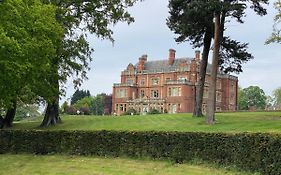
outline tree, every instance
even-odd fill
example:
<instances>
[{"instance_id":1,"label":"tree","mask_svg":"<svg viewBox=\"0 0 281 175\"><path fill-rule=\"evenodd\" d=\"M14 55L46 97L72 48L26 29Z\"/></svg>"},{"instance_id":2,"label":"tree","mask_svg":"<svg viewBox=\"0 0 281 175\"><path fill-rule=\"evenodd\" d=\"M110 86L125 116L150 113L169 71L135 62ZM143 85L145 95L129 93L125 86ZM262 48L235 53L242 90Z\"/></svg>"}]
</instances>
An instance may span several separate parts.
<instances>
[{"instance_id":1,"label":"tree","mask_svg":"<svg viewBox=\"0 0 281 175\"><path fill-rule=\"evenodd\" d=\"M183 0L170 0L169 2L170 16L167 21L168 27L176 33L174 34L180 35L176 39L177 42L181 42L188 41L195 47L200 47L203 45L202 59L200 63L199 79L196 88L196 96L195 105L194 109L193 116L198 117L203 116L202 111L203 96L206 70L208 62L208 57L212 39L214 31L213 20L213 16L216 5L212 1L202 0L195 0L191 1ZM224 37L222 41L222 50L220 51L221 57L219 63L221 71L226 73L231 72L236 72L238 73L242 71L242 66L241 64L251 59L252 59L252 55L246 52L247 44L240 43L234 40L232 40L228 37ZM239 14L236 18L240 18Z\"/></svg>"},{"instance_id":2,"label":"tree","mask_svg":"<svg viewBox=\"0 0 281 175\"><path fill-rule=\"evenodd\" d=\"M264 109L269 110L274 110L274 99L270 96L266 96L266 108Z\"/></svg>"},{"instance_id":3,"label":"tree","mask_svg":"<svg viewBox=\"0 0 281 175\"><path fill-rule=\"evenodd\" d=\"M266 100L267 98L264 92L260 87L256 86L250 86L247 88L242 89L242 93L240 89L240 91L239 98L238 96L239 109L244 110L264 110L266 106Z\"/></svg>"},{"instance_id":4,"label":"tree","mask_svg":"<svg viewBox=\"0 0 281 175\"><path fill-rule=\"evenodd\" d=\"M238 109L241 110L247 110L248 108L248 107L247 100L248 102L246 95L245 97L245 93L241 87L238 87Z\"/></svg>"},{"instance_id":5,"label":"tree","mask_svg":"<svg viewBox=\"0 0 281 175\"><path fill-rule=\"evenodd\" d=\"M50 57L54 56L56 42L62 38L62 29L55 19L55 14L56 8L51 5L44 5L38 0L32 0L28 1L22 0L6 0L0 3L0 54L0 85L0 106L7 110L3 123L7 127L11 127L16 113L17 101L28 94L29 95L34 96L34 94L39 96L42 93L47 93L52 88L47 84L40 86L44 81L43 77L49 73L50 67Z\"/></svg>"},{"instance_id":6,"label":"tree","mask_svg":"<svg viewBox=\"0 0 281 175\"><path fill-rule=\"evenodd\" d=\"M220 58L219 50L224 37L225 24L226 20L227 17L231 17L237 19L238 22L242 23L242 17L244 16L244 12L247 7L247 4L245 4L245 1L233 1L226 0L222 1L215 1L214 4L215 8L214 9L214 18L215 22L214 26L215 34L214 46L213 57L213 62L212 67L210 87L209 92L209 96L207 108L207 115L206 122L209 124L213 124L215 121L215 117L216 95L216 84L218 65ZM267 10L263 8L261 4L268 4L268 0L250 0L251 6L258 15L265 15Z\"/></svg>"},{"instance_id":7,"label":"tree","mask_svg":"<svg viewBox=\"0 0 281 175\"><path fill-rule=\"evenodd\" d=\"M215 28L214 39L214 45L213 56L211 74L211 79L210 83L208 99L207 112L206 122L209 124L213 124L215 121L214 114L215 110L216 96L216 90L217 72L219 64L219 55L221 39L220 35L221 33L221 18L220 13L216 12L214 12L214 23Z\"/></svg>"},{"instance_id":8,"label":"tree","mask_svg":"<svg viewBox=\"0 0 281 175\"><path fill-rule=\"evenodd\" d=\"M90 96L87 96L77 101L73 106L83 114L88 115L92 113L91 109L93 105L94 98Z\"/></svg>"},{"instance_id":9,"label":"tree","mask_svg":"<svg viewBox=\"0 0 281 175\"><path fill-rule=\"evenodd\" d=\"M281 37L280 33L281 31L280 27L281 15L281 2L280 0L276 0L278 1L274 3L275 8L278 10L277 14L274 19L275 22L273 26L273 31L270 37L266 42L266 44L275 43L281 43Z\"/></svg>"},{"instance_id":10,"label":"tree","mask_svg":"<svg viewBox=\"0 0 281 175\"><path fill-rule=\"evenodd\" d=\"M53 125L60 121L58 110L59 92L59 86L66 82L67 78L75 75L74 80L74 85L79 86L86 77L86 72L89 68L88 64L91 59L91 54L92 50L89 45L86 39L86 34L94 34L99 38L113 40L112 36L113 32L110 28L111 26L119 21L130 23L134 20L126 10L126 9L134 4L138 0L126 0L106 1L108 0L95 1L87 0L75 1L61 0L63 1L51 0L44 0L45 3L51 3L58 7L56 20L64 27L64 40L58 45L56 55L53 59L52 65L53 67L53 71L49 78L49 82L57 89L57 93L52 96L47 98L48 103L44 119L41 124L41 126L46 126Z\"/></svg>"},{"instance_id":11,"label":"tree","mask_svg":"<svg viewBox=\"0 0 281 175\"><path fill-rule=\"evenodd\" d=\"M94 115L102 115L104 114L104 110L106 102L106 94L102 93L102 94L95 95L97 96L94 98L92 109Z\"/></svg>"},{"instance_id":12,"label":"tree","mask_svg":"<svg viewBox=\"0 0 281 175\"><path fill-rule=\"evenodd\" d=\"M278 88L273 91L273 105L275 109L280 110L281 108L281 87Z\"/></svg>"},{"instance_id":13,"label":"tree","mask_svg":"<svg viewBox=\"0 0 281 175\"><path fill-rule=\"evenodd\" d=\"M89 91L90 90L81 90L77 89L74 93L71 98L71 105L75 104L76 102L84 98L85 97L90 97L91 95Z\"/></svg>"},{"instance_id":14,"label":"tree","mask_svg":"<svg viewBox=\"0 0 281 175\"><path fill-rule=\"evenodd\" d=\"M203 46L202 60L200 66L199 79L198 84L196 90L196 95L195 106L194 111L192 115L198 117L203 116L202 111L202 107L203 95L205 79L206 70L208 62L208 57L212 38L213 34L213 30L212 19L212 11L208 10L210 7L208 1L201 0L203 1L170 0L169 2L170 16L167 21L168 27L176 33L174 34L180 35L176 39L177 42L182 42L189 41L195 47L199 47Z\"/></svg>"},{"instance_id":15,"label":"tree","mask_svg":"<svg viewBox=\"0 0 281 175\"><path fill-rule=\"evenodd\" d=\"M62 114L66 113L69 107L69 105L67 101L64 101L64 102L61 107L60 111Z\"/></svg>"}]
</instances>

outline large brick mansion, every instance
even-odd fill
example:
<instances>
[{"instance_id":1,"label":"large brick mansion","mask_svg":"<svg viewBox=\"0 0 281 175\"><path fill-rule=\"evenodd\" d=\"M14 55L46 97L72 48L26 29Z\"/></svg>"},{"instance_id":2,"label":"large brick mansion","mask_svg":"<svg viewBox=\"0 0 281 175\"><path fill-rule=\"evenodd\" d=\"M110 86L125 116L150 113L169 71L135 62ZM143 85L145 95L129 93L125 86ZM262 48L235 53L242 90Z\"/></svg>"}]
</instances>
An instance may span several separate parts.
<instances>
[{"instance_id":1,"label":"large brick mansion","mask_svg":"<svg viewBox=\"0 0 281 175\"><path fill-rule=\"evenodd\" d=\"M112 106L112 111L118 115L127 111L132 108L141 113L146 113L153 109L157 109L158 111L172 113L177 113L192 112L195 101L195 90L199 75L200 55L200 51L195 51L195 58L175 58L175 50L170 49L167 59L155 61L148 61L147 55L140 56L138 63L134 65L130 63L125 70L121 72L121 82L113 85ZM227 74L218 73L216 97L216 111L236 110L237 102L237 88L238 78L234 76ZM208 97L208 89L210 78L210 65L208 65L203 100L203 111L205 111Z\"/></svg>"}]
</instances>

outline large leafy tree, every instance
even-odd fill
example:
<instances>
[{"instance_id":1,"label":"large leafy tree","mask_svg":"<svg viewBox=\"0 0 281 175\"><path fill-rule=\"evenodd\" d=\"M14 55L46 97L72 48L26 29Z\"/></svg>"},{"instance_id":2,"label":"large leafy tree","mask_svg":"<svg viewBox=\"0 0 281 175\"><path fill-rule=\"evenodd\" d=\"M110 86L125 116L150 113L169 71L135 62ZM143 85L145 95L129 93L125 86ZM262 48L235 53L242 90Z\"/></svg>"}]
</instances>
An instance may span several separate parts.
<instances>
[{"instance_id":1,"label":"large leafy tree","mask_svg":"<svg viewBox=\"0 0 281 175\"><path fill-rule=\"evenodd\" d=\"M264 92L260 87L256 86L250 86L241 90L240 90L238 98L239 109L244 110L261 110L265 109L266 105L266 98L267 98Z\"/></svg>"},{"instance_id":2,"label":"large leafy tree","mask_svg":"<svg viewBox=\"0 0 281 175\"><path fill-rule=\"evenodd\" d=\"M133 18L129 14L126 9L134 4L137 0L118 0L114 1L102 0L98 1L94 0L85 0L75 1L63 0L59 1L55 0L44 0L45 3L50 3L58 7L56 17L57 21L64 27L64 40L58 45L56 55L52 60L53 70L49 78L49 82L57 89L57 93L52 96L45 97L48 103L43 121L40 126L46 126L53 125L60 121L59 114L59 83L63 84L70 77L74 77L74 85L80 85L82 81L86 78L86 72L89 68L88 64L91 59L92 50L89 46L86 35L90 33L95 35L103 39L108 39L113 41L111 26L119 21L129 22L127 23L133 22Z\"/></svg>"},{"instance_id":3,"label":"large leafy tree","mask_svg":"<svg viewBox=\"0 0 281 175\"><path fill-rule=\"evenodd\" d=\"M56 8L51 5L44 5L38 0L6 0L0 3L0 85L0 107L6 108L6 115L4 119L2 127L4 126L11 127L16 111L17 102L19 99L24 102L28 99L35 96L39 96L43 93L48 93L52 88L48 84L44 84L44 77L50 73L50 59L48 58L54 57L56 50L56 44L63 38L63 31L62 29L55 19L55 14Z\"/></svg>"},{"instance_id":4,"label":"large leafy tree","mask_svg":"<svg viewBox=\"0 0 281 175\"><path fill-rule=\"evenodd\" d=\"M206 71L211 43L214 33L213 15L215 10L219 5L216 1L202 0L194 0L190 1L184 0L170 0L169 4L170 12L170 16L168 19L167 24L171 30L173 30L175 34L179 35L176 39L177 42L182 42L189 41L195 48L203 46L202 60L200 64L199 79L196 88L196 97L194 111L192 115L198 117L203 116L202 111L202 107L204 87ZM246 51L248 44L241 43L237 41L232 40L228 37L224 37L222 40L222 48L220 52L221 57L219 61L221 71L226 73L231 72L242 72L242 63L246 62L252 58L252 55ZM241 14L234 17L236 17L238 21L241 21Z\"/></svg>"}]
</instances>

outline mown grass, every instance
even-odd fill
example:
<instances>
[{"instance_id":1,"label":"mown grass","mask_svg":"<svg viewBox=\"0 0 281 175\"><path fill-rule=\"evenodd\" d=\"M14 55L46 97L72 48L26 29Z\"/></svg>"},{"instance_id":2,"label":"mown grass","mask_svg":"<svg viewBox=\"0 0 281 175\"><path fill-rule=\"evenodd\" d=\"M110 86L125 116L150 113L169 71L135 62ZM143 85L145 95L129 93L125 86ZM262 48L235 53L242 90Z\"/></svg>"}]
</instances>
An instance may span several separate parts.
<instances>
[{"instance_id":1,"label":"mown grass","mask_svg":"<svg viewBox=\"0 0 281 175\"><path fill-rule=\"evenodd\" d=\"M243 112L221 113L216 114L216 125L209 125L205 124L205 118L195 118L190 114L163 114L157 115L135 116L61 116L63 123L53 127L46 128L52 130L111 130L134 131L170 131L193 132L281 132L281 111L277 112ZM43 118L38 118L33 121L22 121L14 124L14 129L43 129L38 127Z\"/></svg>"},{"instance_id":2,"label":"mown grass","mask_svg":"<svg viewBox=\"0 0 281 175\"><path fill-rule=\"evenodd\" d=\"M239 172L232 170L228 170L224 168L220 168L210 167L203 165L181 164L176 164L166 161L139 160L120 158L103 158L91 157L77 156L55 155L40 156L36 155L26 155L28 154L18 155L5 154L0 156L0 174L21 175L155 175L224 175L250 175L250 173Z\"/></svg>"}]
</instances>

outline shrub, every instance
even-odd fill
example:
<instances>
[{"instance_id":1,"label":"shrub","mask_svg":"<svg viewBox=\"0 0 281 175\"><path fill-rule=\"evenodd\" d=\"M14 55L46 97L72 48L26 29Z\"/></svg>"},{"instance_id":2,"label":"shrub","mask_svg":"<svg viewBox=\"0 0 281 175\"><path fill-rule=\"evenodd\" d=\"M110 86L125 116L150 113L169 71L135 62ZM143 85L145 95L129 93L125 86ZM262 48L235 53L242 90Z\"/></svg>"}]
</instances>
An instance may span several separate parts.
<instances>
[{"instance_id":1,"label":"shrub","mask_svg":"<svg viewBox=\"0 0 281 175\"><path fill-rule=\"evenodd\" d=\"M83 106L81 107L80 107L79 111L80 111L82 115L90 115L91 114L90 110L88 106Z\"/></svg>"},{"instance_id":2,"label":"shrub","mask_svg":"<svg viewBox=\"0 0 281 175\"><path fill-rule=\"evenodd\" d=\"M168 159L178 162L189 161L193 159L201 159L207 161L214 162L223 165L233 165L245 170L256 171L270 175L281 174L281 134L275 134L248 133L232 134L219 133L171 132L136 132L106 131L44 131L6 130L2 130L0 133L0 153L33 153L37 154L60 153L83 155L114 156L145 157Z\"/></svg>"},{"instance_id":3,"label":"shrub","mask_svg":"<svg viewBox=\"0 0 281 175\"><path fill-rule=\"evenodd\" d=\"M77 115L77 110L74 106L70 105L72 106L67 107L65 111L66 114L73 115Z\"/></svg>"},{"instance_id":4,"label":"shrub","mask_svg":"<svg viewBox=\"0 0 281 175\"><path fill-rule=\"evenodd\" d=\"M152 109L150 109L152 110L147 113L149 114L161 114L161 112L154 108Z\"/></svg>"},{"instance_id":5,"label":"shrub","mask_svg":"<svg viewBox=\"0 0 281 175\"><path fill-rule=\"evenodd\" d=\"M135 115L139 115L139 114L134 108L130 108L126 111L128 112L126 112L122 115L131 115L131 114Z\"/></svg>"}]
</instances>

